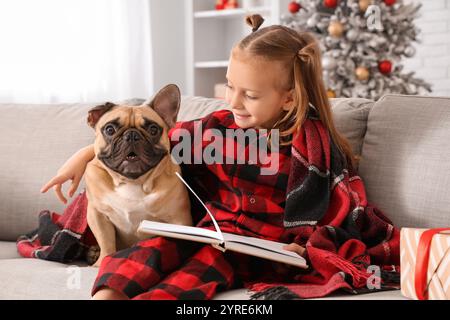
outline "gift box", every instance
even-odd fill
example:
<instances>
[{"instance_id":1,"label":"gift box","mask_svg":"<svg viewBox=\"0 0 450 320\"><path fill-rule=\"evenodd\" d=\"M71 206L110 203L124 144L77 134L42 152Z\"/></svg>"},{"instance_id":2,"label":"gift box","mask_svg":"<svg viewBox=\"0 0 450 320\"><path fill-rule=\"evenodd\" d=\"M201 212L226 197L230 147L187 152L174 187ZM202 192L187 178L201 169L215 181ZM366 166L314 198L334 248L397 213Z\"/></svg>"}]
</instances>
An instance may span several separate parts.
<instances>
[{"instance_id":1,"label":"gift box","mask_svg":"<svg viewBox=\"0 0 450 320\"><path fill-rule=\"evenodd\" d=\"M409 298L419 300L450 300L450 228L431 229L401 228L400 248L401 270L401 291L403 295Z\"/></svg>"}]
</instances>

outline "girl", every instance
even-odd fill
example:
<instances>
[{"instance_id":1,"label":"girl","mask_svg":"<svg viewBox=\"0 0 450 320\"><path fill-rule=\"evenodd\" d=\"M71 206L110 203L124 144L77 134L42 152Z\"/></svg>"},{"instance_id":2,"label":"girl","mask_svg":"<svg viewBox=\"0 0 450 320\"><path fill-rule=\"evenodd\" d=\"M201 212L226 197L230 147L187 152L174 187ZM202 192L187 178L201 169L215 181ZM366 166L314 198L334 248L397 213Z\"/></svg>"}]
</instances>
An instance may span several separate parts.
<instances>
[{"instance_id":1,"label":"girl","mask_svg":"<svg viewBox=\"0 0 450 320\"><path fill-rule=\"evenodd\" d=\"M217 111L200 120L204 129L279 129L280 148L270 155L279 157L276 175L260 176L262 163L223 165L202 165L182 164L183 175L200 195L216 217L222 231L289 243L285 248L306 257L313 269L305 271L253 257L228 252L224 253L208 245L159 237L141 241L131 248L116 253L104 259L92 291L94 299L212 299L217 292L246 286L256 291L264 291L269 298L322 296L338 288L363 288L369 275L362 268L370 263L396 264L398 257L398 233L387 218L374 208L368 208L362 183L353 170L356 159L349 144L336 130L322 77L321 58L318 45L312 36L278 25L258 30L263 22L262 16L256 15L246 18L254 32L242 40L232 50L228 69L226 102L231 106L231 111ZM61 201L66 202L60 186L69 179L73 180L69 193L71 197L76 190L87 164L95 156L90 146L79 151L59 170L58 175L43 187L43 193L53 186ZM213 228L208 214L202 216L193 203L193 219L198 227ZM171 134L180 127L194 133L194 120L177 124ZM277 282L292 282L295 276L296 284L290 287L286 283L280 291ZM322 285L321 290L310 291L312 284ZM247 153L249 142L244 147Z\"/></svg>"}]
</instances>

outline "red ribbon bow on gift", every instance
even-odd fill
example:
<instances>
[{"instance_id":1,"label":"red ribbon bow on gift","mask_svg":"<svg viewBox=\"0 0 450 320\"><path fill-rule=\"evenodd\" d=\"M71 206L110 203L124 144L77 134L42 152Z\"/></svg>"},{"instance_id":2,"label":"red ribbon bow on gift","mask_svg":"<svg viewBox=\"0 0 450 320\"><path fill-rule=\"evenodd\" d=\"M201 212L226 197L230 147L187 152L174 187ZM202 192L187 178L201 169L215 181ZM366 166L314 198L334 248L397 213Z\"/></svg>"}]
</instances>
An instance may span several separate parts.
<instances>
[{"instance_id":1,"label":"red ribbon bow on gift","mask_svg":"<svg viewBox=\"0 0 450 320\"><path fill-rule=\"evenodd\" d=\"M450 231L450 228L439 228L437 229L431 229L424 232L422 234L419 241L417 252L415 271L415 288L416 294L419 300L428 300L428 281L427 276L431 243L434 236L439 233L446 231Z\"/></svg>"}]
</instances>

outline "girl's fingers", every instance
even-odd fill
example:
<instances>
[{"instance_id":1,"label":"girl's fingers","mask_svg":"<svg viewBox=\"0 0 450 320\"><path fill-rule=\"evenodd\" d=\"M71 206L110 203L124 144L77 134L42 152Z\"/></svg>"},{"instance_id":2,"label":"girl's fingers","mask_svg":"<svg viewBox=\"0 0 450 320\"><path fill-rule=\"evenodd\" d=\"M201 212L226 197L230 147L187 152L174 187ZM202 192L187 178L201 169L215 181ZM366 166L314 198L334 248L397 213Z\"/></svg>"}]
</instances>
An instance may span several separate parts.
<instances>
[{"instance_id":1,"label":"girl's fingers","mask_svg":"<svg viewBox=\"0 0 450 320\"><path fill-rule=\"evenodd\" d=\"M69 197L72 197L73 195L77 190L81 179L78 177L76 177L72 182L71 186L69 190Z\"/></svg>"},{"instance_id":2,"label":"girl's fingers","mask_svg":"<svg viewBox=\"0 0 450 320\"><path fill-rule=\"evenodd\" d=\"M61 183L61 177L59 176L55 176L57 177L52 178L47 184L42 187L40 191L41 193L45 193L53 186L59 183Z\"/></svg>"},{"instance_id":3,"label":"girl's fingers","mask_svg":"<svg viewBox=\"0 0 450 320\"><path fill-rule=\"evenodd\" d=\"M67 199L64 196L61 190L61 184L56 184L58 185L55 185L54 189L56 193L57 196L61 202L65 204L67 203Z\"/></svg>"},{"instance_id":4,"label":"girl's fingers","mask_svg":"<svg viewBox=\"0 0 450 320\"><path fill-rule=\"evenodd\" d=\"M44 193L48 191L52 186L58 198L63 204L67 204L67 200L64 196L62 192L62 184L68 180L69 180L69 178L59 175L50 180L48 183L41 188L41 193ZM69 192L70 196L72 196L77 189L81 179L79 178L74 178Z\"/></svg>"},{"instance_id":5,"label":"girl's fingers","mask_svg":"<svg viewBox=\"0 0 450 320\"><path fill-rule=\"evenodd\" d=\"M291 244L286 245L282 248L286 250L292 251L302 256L303 256L305 252L305 248L295 243L291 243Z\"/></svg>"}]
</instances>

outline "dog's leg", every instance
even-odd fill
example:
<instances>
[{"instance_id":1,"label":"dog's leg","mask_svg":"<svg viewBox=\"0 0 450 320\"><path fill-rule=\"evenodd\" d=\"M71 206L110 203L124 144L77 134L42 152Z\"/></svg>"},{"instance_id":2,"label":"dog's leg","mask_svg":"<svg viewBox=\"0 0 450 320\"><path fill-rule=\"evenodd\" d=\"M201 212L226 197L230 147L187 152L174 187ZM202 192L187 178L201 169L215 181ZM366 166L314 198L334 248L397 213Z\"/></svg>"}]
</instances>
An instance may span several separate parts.
<instances>
[{"instance_id":1,"label":"dog's leg","mask_svg":"<svg viewBox=\"0 0 450 320\"><path fill-rule=\"evenodd\" d=\"M95 267L99 267L104 257L105 257L116 252L116 242L115 227L107 217L96 209L91 207L88 202L87 217L88 224L97 241L100 248L100 255L99 257L93 266Z\"/></svg>"}]
</instances>

